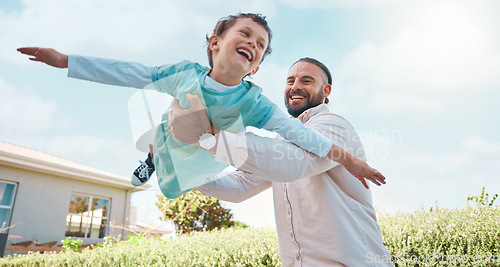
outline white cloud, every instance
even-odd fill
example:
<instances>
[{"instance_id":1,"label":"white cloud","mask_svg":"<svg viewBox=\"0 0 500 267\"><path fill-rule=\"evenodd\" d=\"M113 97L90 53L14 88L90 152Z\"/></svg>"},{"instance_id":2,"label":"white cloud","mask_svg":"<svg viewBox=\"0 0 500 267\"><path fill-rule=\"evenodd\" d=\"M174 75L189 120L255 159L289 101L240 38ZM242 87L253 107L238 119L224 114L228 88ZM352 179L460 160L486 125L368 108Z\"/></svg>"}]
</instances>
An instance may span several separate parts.
<instances>
[{"instance_id":1,"label":"white cloud","mask_svg":"<svg viewBox=\"0 0 500 267\"><path fill-rule=\"evenodd\" d=\"M135 150L132 141L121 138L112 138L92 136L85 134L77 134L59 135L44 136L37 135L29 136L10 136L6 138L2 138L2 141L31 148L76 162L114 173L126 177L130 177L135 168L139 165L138 160L145 160L145 154ZM152 183L156 184L156 179Z\"/></svg>"},{"instance_id":2,"label":"white cloud","mask_svg":"<svg viewBox=\"0 0 500 267\"><path fill-rule=\"evenodd\" d=\"M150 61L156 58L175 58L179 55L186 59L190 55L200 51L205 42L205 35L211 32L217 20L221 17L241 11L246 12L265 12L269 15L275 13L274 5L262 0L245 1L245 5L236 1L225 2L219 4L203 1L165 1L149 0L145 1L117 0L102 1L96 0L79 1L49 0L41 2L34 0L23 0L23 11L9 14L0 13L0 24L10 26L0 28L0 51L9 51L0 55L0 59L25 64L14 49L23 46L35 46L52 47L65 53L80 53L106 57L135 59L144 61L145 56L149 56ZM187 48L192 47L191 54Z\"/></svg>"},{"instance_id":3,"label":"white cloud","mask_svg":"<svg viewBox=\"0 0 500 267\"><path fill-rule=\"evenodd\" d=\"M405 140L400 141L396 132L393 138L368 138L368 148L373 147L384 152L387 157L371 157L371 163L374 167L378 167L386 172L395 179L401 181L409 177L418 178L419 183L425 184L429 182L433 183L433 187L438 187L452 181L458 184L465 184L478 177L488 180L493 184L500 186L500 180L494 178L496 173L500 172L500 165L497 164L500 160L500 143L486 140L482 138L474 137L467 138L455 145L451 145L445 148L438 149L430 143L423 143L417 146ZM393 136L389 132L386 136Z\"/></svg>"},{"instance_id":4,"label":"white cloud","mask_svg":"<svg viewBox=\"0 0 500 267\"><path fill-rule=\"evenodd\" d=\"M487 156L496 156L500 158L500 143L496 142L489 141L479 137L471 137L467 138L463 141L462 146L469 152L475 154L481 154Z\"/></svg>"},{"instance_id":5,"label":"white cloud","mask_svg":"<svg viewBox=\"0 0 500 267\"><path fill-rule=\"evenodd\" d=\"M311 0L307 1L299 0L279 0L279 2L284 5L288 5L293 7L302 9L311 8L321 8L344 7L352 7L367 6L367 5L371 6L375 5L376 6L381 6L393 3L399 3L399 1L391 0L380 0L376 1L364 0L337 0L333 1L329 0Z\"/></svg>"},{"instance_id":6,"label":"white cloud","mask_svg":"<svg viewBox=\"0 0 500 267\"><path fill-rule=\"evenodd\" d=\"M234 215L234 220L241 221L253 227L275 227L275 221L273 201L273 193L271 189L269 189L251 198L240 203L223 202L225 207L231 209L231 211Z\"/></svg>"},{"instance_id":7,"label":"white cloud","mask_svg":"<svg viewBox=\"0 0 500 267\"><path fill-rule=\"evenodd\" d=\"M0 136L7 136L11 135L24 136L29 136L33 134L43 134L55 127L60 123L54 120L54 116L56 111L56 107L54 103L46 101L36 96L28 93L22 92L13 86L9 84L0 78L0 95L2 96L0 99Z\"/></svg>"},{"instance_id":8,"label":"white cloud","mask_svg":"<svg viewBox=\"0 0 500 267\"><path fill-rule=\"evenodd\" d=\"M138 159L143 159L144 153L135 151L132 140L126 140L122 137L97 137L82 133L74 133L79 130L71 126L76 124L74 121L59 115L60 111L54 102L47 101L33 93L33 88L27 88L19 89L9 84L0 78L0 125L0 139L3 141L36 149L88 165L125 175L134 170Z\"/></svg>"},{"instance_id":9,"label":"white cloud","mask_svg":"<svg viewBox=\"0 0 500 267\"><path fill-rule=\"evenodd\" d=\"M284 95L286 76L288 72L289 66L278 65L274 62L268 62L264 61L259 70L255 75L250 81L252 81L263 89L263 94L269 98L283 110L286 111L284 103Z\"/></svg>"},{"instance_id":10,"label":"white cloud","mask_svg":"<svg viewBox=\"0 0 500 267\"><path fill-rule=\"evenodd\" d=\"M500 159L500 144L474 137L465 140L454 148L440 151L424 145L418 149L412 148L406 143L391 142L387 143L377 142L377 149L388 151L389 158L375 158L369 163L382 172L387 179L387 184L379 188L372 190L375 205L388 212L395 212L399 210L406 212L419 209L422 204L427 209L435 205L436 200L440 207L449 208L464 207L468 196L479 193L482 187L486 187L487 192L500 193L500 180L495 178L500 170L498 163Z\"/></svg>"},{"instance_id":11,"label":"white cloud","mask_svg":"<svg viewBox=\"0 0 500 267\"><path fill-rule=\"evenodd\" d=\"M339 97L350 97L341 101L362 109L370 108L384 113L405 110L432 112L442 110L458 94L494 93L493 88L500 86L500 77L496 74L500 68L500 52L489 35L485 30L478 14L471 11L461 2L449 2L424 6L417 22L400 31L397 37L382 44L378 45L367 42L361 45L345 57L336 72Z\"/></svg>"},{"instance_id":12,"label":"white cloud","mask_svg":"<svg viewBox=\"0 0 500 267\"><path fill-rule=\"evenodd\" d=\"M99 1L95 0L72 2L57 0L39 1L27 0L23 2L24 8L20 14L9 15L0 18L0 23L10 27L4 27L0 33L3 41L0 49L12 50L17 47L31 45L54 47L59 49L73 51L77 49L84 51L94 47L113 48L117 51L124 51L123 47L127 47L126 51L144 52L149 51L159 45L164 43L183 30L186 25L178 21L183 21L181 12L175 3L167 5L164 1L155 3L148 1ZM176 27L165 27L161 25L176 25Z\"/></svg>"}]
</instances>

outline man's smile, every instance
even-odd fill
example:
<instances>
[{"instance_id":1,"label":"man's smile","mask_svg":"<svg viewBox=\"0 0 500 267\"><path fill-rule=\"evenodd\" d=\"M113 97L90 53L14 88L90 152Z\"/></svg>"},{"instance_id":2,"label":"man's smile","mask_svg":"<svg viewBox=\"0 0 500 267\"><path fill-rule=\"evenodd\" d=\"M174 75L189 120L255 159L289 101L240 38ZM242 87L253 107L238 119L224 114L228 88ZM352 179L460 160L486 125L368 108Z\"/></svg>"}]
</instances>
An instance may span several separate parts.
<instances>
[{"instance_id":1,"label":"man's smile","mask_svg":"<svg viewBox=\"0 0 500 267\"><path fill-rule=\"evenodd\" d=\"M289 103L292 104L298 104L305 100L307 101L307 97L301 94L294 93L289 95Z\"/></svg>"}]
</instances>

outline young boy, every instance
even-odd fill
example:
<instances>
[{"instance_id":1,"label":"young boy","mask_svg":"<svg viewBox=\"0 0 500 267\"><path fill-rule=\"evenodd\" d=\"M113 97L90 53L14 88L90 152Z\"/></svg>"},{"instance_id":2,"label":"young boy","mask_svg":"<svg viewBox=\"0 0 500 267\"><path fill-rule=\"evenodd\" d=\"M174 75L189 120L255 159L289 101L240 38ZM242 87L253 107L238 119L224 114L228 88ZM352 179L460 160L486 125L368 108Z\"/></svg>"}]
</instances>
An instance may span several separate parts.
<instances>
[{"instance_id":1,"label":"young boy","mask_svg":"<svg viewBox=\"0 0 500 267\"><path fill-rule=\"evenodd\" d=\"M211 68L204 67L196 63L185 61L176 64L150 68L139 64L61 54L53 49L32 47L18 49L21 53L34 56L31 60L40 61L55 67L68 68L68 76L109 84L139 88L147 88L152 83L156 90L170 94L177 100L182 108L188 108L192 103L185 97L190 94L198 96L206 111L213 126L222 130L234 132L243 132L246 126L251 126L277 132L284 138L306 150L322 157L326 157L342 164L367 187L364 178L368 179L377 184L384 183L385 177L369 166L334 144L330 140L319 133L305 126L297 119L293 119L281 112L278 107L261 94L261 89L251 82L242 79L246 76L255 74L265 56L271 52L270 43L272 35L265 18L257 14L240 14L219 20L212 35L208 40L207 52ZM160 188L166 197L175 198L206 182L208 178L217 174L228 166L224 163L216 162L214 156L206 151L212 148L209 139L200 140L200 146L183 143L175 139L169 131L168 111L162 116L162 122L157 129L153 144L154 165L150 154L147 160L133 173L132 182L136 186L145 183L156 168Z\"/></svg>"}]
</instances>

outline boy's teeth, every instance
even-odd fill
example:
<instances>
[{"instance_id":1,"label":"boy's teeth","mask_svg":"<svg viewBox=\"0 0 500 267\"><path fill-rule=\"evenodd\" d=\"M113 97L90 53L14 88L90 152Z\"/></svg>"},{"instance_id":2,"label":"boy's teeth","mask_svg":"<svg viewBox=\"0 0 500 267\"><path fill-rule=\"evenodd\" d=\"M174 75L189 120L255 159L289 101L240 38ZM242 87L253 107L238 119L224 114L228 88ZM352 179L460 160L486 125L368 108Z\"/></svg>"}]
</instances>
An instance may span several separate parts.
<instances>
[{"instance_id":1,"label":"boy's teeth","mask_svg":"<svg viewBox=\"0 0 500 267\"><path fill-rule=\"evenodd\" d=\"M240 52L245 54L246 55L248 60L251 61L252 59L252 58L251 54L247 51L243 49L238 49L237 52Z\"/></svg>"}]
</instances>

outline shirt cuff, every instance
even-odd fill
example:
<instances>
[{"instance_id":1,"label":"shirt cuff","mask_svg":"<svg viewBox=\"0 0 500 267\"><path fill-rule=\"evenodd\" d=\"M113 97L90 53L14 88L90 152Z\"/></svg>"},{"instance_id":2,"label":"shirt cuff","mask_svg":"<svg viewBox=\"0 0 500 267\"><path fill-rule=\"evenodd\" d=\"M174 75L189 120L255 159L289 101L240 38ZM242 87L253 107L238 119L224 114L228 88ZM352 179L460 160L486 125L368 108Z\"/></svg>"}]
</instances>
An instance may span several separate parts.
<instances>
[{"instance_id":1,"label":"shirt cuff","mask_svg":"<svg viewBox=\"0 0 500 267\"><path fill-rule=\"evenodd\" d=\"M248 159L248 147L245 134L237 134L225 131L220 131L217 145L217 149L215 155L215 160L219 162L225 163L233 166L237 168L241 167Z\"/></svg>"},{"instance_id":2,"label":"shirt cuff","mask_svg":"<svg viewBox=\"0 0 500 267\"><path fill-rule=\"evenodd\" d=\"M74 78L79 78L76 71L74 71L78 69L77 64L78 64L77 59L78 56L72 55L68 55L68 70L67 77Z\"/></svg>"}]
</instances>

